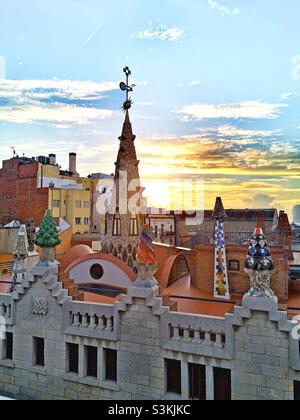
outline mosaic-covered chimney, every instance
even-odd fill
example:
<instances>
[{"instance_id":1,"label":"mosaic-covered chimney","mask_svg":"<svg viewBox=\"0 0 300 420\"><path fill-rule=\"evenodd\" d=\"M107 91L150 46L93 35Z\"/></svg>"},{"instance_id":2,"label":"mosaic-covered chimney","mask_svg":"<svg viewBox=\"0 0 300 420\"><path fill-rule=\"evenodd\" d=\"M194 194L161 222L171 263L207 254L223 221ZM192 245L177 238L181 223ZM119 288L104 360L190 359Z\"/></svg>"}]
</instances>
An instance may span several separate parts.
<instances>
[{"instance_id":1,"label":"mosaic-covered chimney","mask_svg":"<svg viewBox=\"0 0 300 420\"><path fill-rule=\"evenodd\" d=\"M251 240L245 264L245 270L250 278L250 289L246 295L246 297L263 298L269 298L267 299L275 298L274 292L271 288L271 277L275 270L273 259L268 245L267 240L262 228L256 228Z\"/></svg>"}]
</instances>

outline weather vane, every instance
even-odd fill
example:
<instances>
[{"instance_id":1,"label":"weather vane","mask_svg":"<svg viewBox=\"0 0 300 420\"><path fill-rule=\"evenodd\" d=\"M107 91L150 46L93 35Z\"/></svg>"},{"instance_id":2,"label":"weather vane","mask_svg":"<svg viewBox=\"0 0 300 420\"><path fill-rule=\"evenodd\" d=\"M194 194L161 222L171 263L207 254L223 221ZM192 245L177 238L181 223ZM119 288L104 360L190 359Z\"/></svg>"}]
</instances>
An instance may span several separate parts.
<instances>
[{"instance_id":1,"label":"weather vane","mask_svg":"<svg viewBox=\"0 0 300 420\"><path fill-rule=\"evenodd\" d=\"M120 89L125 92L126 92L126 100L123 105L123 110L126 111L130 109L133 103L132 99L129 97L129 93L132 92L133 92L133 90L136 85L129 85L129 77L132 74L130 69L126 66L123 70L126 76L126 84L125 82L121 82L120 85Z\"/></svg>"}]
</instances>

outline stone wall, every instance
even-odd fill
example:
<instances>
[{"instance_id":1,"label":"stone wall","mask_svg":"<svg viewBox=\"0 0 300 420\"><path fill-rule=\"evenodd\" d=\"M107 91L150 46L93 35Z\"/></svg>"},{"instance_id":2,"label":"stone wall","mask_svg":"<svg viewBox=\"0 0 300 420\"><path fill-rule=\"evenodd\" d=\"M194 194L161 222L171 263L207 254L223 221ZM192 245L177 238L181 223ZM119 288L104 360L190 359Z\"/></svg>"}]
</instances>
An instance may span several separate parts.
<instances>
[{"instance_id":1,"label":"stone wall","mask_svg":"<svg viewBox=\"0 0 300 420\"><path fill-rule=\"evenodd\" d=\"M294 380L300 380L300 363L299 342L291 338L291 332L297 324L288 320L287 314L278 310L275 302L262 299L244 299L242 306L236 307L234 313L221 318L170 312L169 308L163 306L159 290L130 288L127 295L113 305L101 305L72 301L57 279L57 267L50 268L36 267L33 271L33 276L27 279L12 296L0 295L0 315L5 318L7 331L14 334L13 360L5 360L5 341L1 342L0 365L0 392L19 399L79 399L148 400L187 400L190 396L188 371L190 363L206 366L206 399L214 400L214 368L222 368L231 370L232 399L293 400ZM181 361L181 396L166 393L166 359ZM105 369L106 349L117 350L117 382L106 380ZM33 337L45 339L45 367L34 367ZM67 344L77 344L79 351L79 374L69 374ZM97 348L97 377L87 377L87 346Z\"/></svg>"}]
</instances>

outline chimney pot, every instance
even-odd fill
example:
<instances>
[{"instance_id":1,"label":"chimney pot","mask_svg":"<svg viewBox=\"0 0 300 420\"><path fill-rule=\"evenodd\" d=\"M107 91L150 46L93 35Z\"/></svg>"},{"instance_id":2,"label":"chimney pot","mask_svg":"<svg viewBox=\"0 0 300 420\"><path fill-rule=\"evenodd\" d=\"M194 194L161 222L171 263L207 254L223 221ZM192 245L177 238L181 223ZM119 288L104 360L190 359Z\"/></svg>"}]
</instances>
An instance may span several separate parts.
<instances>
[{"instance_id":1,"label":"chimney pot","mask_svg":"<svg viewBox=\"0 0 300 420\"><path fill-rule=\"evenodd\" d=\"M77 167L77 157L76 153L70 153L69 156L69 170L72 174L76 174L77 172L76 165Z\"/></svg>"},{"instance_id":2,"label":"chimney pot","mask_svg":"<svg viewBox=\"0 0 300 420\"><path fill-rule=\"evenodd\" d=\"M49 160L51 165L56 165L56 155L54 154L49 154Z\"/></svg>"}]
</instances>

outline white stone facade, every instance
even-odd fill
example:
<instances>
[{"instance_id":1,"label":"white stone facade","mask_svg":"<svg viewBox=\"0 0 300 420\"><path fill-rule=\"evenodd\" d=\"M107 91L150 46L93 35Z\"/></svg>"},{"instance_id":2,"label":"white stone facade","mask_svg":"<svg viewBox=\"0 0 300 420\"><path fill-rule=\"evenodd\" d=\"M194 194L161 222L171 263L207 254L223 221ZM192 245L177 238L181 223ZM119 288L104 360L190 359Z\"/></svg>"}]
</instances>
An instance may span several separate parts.
<instances>
[{"instance_id":1,"label":"white stone facade","mask_svg":"<svg viewBox=\"0 0 300 420\"><path fill-rule=\"evenodd\" d=\"M32 274L12 295L0 295L0 316L5 318L7 333L13 333L13 352L11 360L6 359L6 340L1 340L0 365L0 394L19 399L56 399L163 400L185 400L190 398L188 369L190 363L206 366L206 399L214 400L214 368L223 368L231 371L232 399L264 400L294 400L294 381L300 381L300 364L299 341L292 338L292 332L297 324L289 320L286 313L278 311L274 302L258 299L246 298L241 307L236 307L234 312L221 318L170 312L169 308L162 306L162 300L158 295L158 289L140 289L132 287L120 302L110 305L103 305L72 301L57 279L57 267L35 267ZM167 393L166 360L177 360L181 362L181 395ZM105 354L108 349L117 351L117 381L106 380L105 369ZM79 351L78 374L68 373L69 362L67 348L68 344L77 344ZM97 377L87 377L87 346L97 348ZM45 362L43 367L34 366L35 350L33 341L37 338L44 340Z\"/></svg>"}]
</instances>

